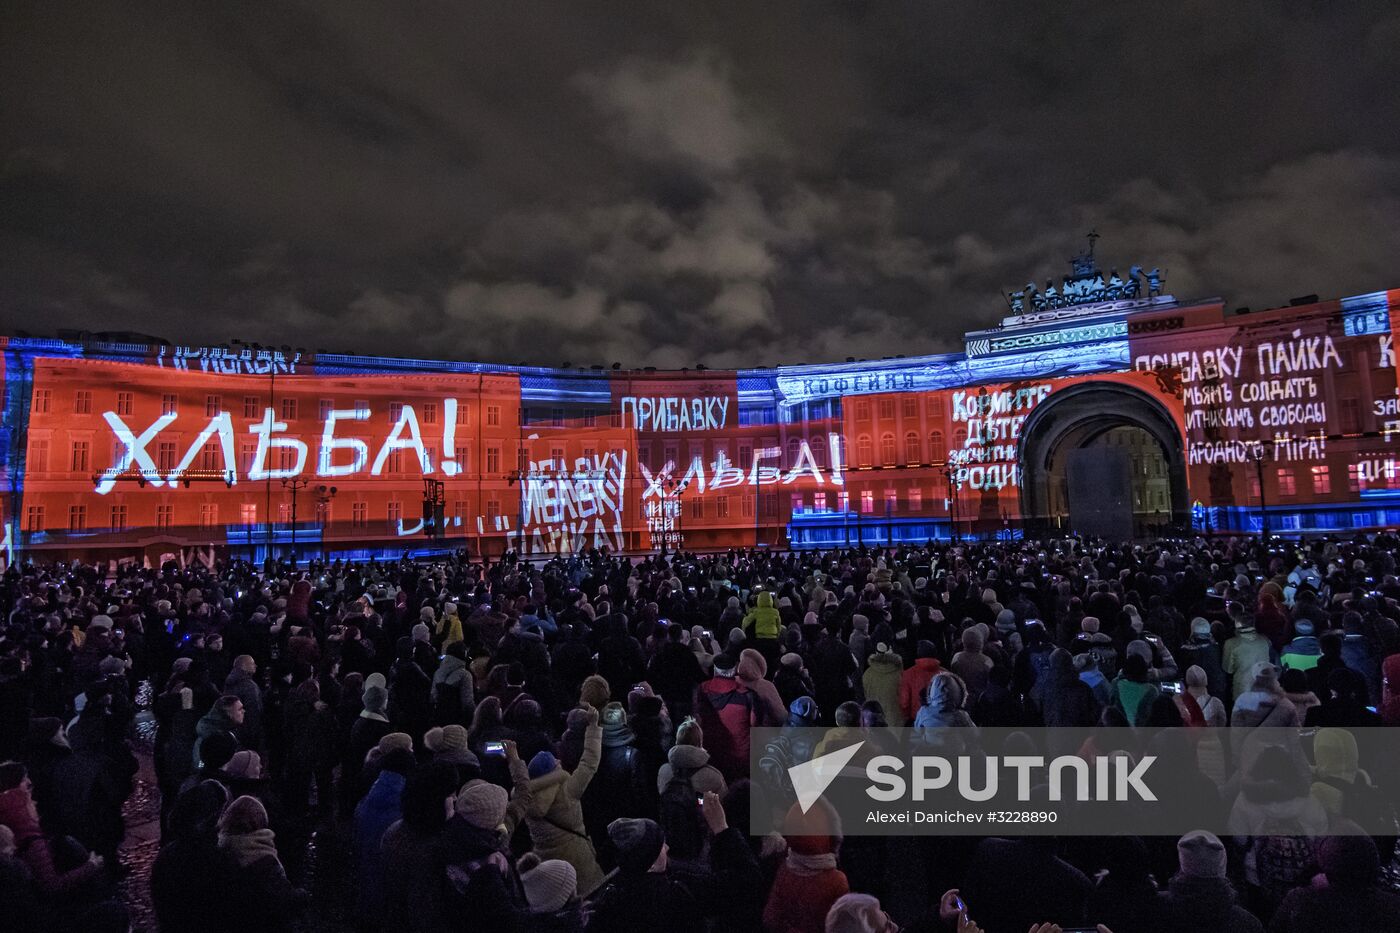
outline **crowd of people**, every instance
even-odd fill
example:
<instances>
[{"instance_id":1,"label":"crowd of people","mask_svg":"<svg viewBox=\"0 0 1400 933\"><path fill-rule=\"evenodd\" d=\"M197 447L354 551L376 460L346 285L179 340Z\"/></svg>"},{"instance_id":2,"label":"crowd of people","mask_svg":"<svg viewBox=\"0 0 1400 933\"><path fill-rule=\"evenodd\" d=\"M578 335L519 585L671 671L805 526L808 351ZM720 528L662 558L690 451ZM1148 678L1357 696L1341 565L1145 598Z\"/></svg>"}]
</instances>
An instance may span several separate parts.
<instances>
[{"instance_id":1,"label":"crowd of people","mask_svg":"<svg viewBox=\"0 0 1400 933\"><path fill-rule=\"evenodd\" d=\"M1400 541L1385 536L1347 541L1169 540L1137 544L1053 540L787 553L752 551L626 559L595 551L571 558L365 562L10 566L0 587L8 614L0 644L0 902L6 929L121 931L131 922L119 895L124 805L135 784L134 721L151 717L162 843L148 882L161 933L296 930L309 921L307 842L315 832L344 841L354 872L349 913L360 930L636 933L655 930L808 933L1099 931L1400 931L1400 900L1387 881L1398 831L1383 788L1398 772L1359 751L1349 729L1400 724ZM786 769L889 727L977 730L1030 725L1131 728L1142 752L1161 728L1317 727L1314 758L1286 778L1291 833L1279 834L1279 761L1230 784L1221 763L1201 752L1184 787L1228 834L1028 838L846 836L831 806L796 807ZM777 812L779 832L751 832L751 811ZM759 751L751 774L752 729L784 727Z\"/></svg>"}]
</instances>

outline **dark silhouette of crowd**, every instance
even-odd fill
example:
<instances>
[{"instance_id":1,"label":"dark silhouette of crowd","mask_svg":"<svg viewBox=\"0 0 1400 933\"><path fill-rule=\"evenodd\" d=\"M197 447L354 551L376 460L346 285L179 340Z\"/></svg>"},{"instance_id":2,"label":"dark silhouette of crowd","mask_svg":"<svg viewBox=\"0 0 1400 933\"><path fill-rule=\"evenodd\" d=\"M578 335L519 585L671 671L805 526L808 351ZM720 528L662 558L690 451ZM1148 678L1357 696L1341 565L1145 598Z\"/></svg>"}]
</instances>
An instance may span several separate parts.
<instances>
[{"instance_id":1,"label":"dark silhouette of crowd","mask_svg":"<svg viewBox=\"0 0 1400 933\"><path fill-rule=\"evenodd\" d=\"M1187 539L1136 544L1049 540L790 553L751 551L625 559L594 551L574 558L357 562L12 566L2 577L7 619L0 643L0 922L5 929L119 931L131 923L120 890L124 806L138 773L136 722L151 723L162 842L148 883L161 933L293 931L314 923L306 852L313 833L341 843L353 868L344 911L362 931L881 933L885 931L1334 931L1400 931L1400 898L1389 885L1397 828L1381 788L1400 771L1364 757L1349 729L1400 724L1400 541L1384 537L1306 542ZM785 769L885 728L960 729L1132 726L1141 755L1164 726L1205 729L1182 793L1231 832L1164 837L846 837L831 806L795 807ZM1264 755L1237 785L1222 782L1239 731L1258 726L1315 726L1313 760L1302 770ZM819 726L824 733L787 729L758 751L758 780L751 780L752 729ZM750 833L750 808L777 813L780 832Z\"/></svg>"}]
</instances>

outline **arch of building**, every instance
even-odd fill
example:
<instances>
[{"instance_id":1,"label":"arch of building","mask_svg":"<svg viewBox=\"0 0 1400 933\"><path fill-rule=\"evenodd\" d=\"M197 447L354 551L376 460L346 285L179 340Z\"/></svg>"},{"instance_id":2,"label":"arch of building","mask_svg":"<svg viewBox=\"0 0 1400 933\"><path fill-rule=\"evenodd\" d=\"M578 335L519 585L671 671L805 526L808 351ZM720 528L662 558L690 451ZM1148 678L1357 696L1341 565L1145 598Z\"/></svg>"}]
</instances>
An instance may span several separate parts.
<instances>
[{"instance_id":1,"label":"arch of building","mask_svg":"<svg viewBox=\"0 0 1400 933\"><path fill-rule=\"evenodd\" d=\"M1174 417L1157 400L1138 389L1113 382L1094 382L1073 386L1052 395L1029 415L1022 429L1018 457L1022 469L1021 506L1028 531L1048 530L1059 516L1052 503L1051 486L1055 480L1057 460L1073 449L1089 446L1108 432L1125 425L1145 431L1160 447L1167 464L1170 489L1170 523L1184 526L1188 520L1190 498L1187 481L1184 439Z\"/></svg>"}]
</instances>

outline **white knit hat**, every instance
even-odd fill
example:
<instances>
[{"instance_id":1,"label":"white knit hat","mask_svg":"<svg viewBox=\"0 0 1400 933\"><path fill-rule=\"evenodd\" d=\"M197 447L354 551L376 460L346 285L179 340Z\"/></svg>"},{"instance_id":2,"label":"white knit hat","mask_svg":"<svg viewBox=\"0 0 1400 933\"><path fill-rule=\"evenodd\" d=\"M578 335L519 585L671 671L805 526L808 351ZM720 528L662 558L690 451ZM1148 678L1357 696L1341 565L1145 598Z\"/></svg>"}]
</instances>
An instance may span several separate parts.
<instances>
[{"instance_id":1,"label":"white knit hat","mask_svg":"<svg viewBox=\"0 0 1400 933\"><path fill-rule=\"evenodd\" d=\"M541 861L535 853L526 853L517 864L518 873L530 910L534 913L552 913L560 910L576 895L577 873L573 865L561 859L552 859Z\"/></svg>"}]
</instances>

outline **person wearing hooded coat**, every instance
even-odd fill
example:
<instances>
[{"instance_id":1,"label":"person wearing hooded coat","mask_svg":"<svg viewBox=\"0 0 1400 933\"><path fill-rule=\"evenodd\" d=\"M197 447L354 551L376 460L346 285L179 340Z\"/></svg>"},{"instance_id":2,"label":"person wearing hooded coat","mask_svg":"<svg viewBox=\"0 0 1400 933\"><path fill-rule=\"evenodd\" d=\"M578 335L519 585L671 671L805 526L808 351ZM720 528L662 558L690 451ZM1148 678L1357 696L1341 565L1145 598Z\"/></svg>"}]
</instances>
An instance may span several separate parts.
<instances>
[{"instance_id":1,"label":"person wearing hooded coat","mask_svg":"<svg viewBox=\"0 0 1400 933\"><path fill-rule=\"evenodd\" d=\"M741 650L735 678L752 692L756 700L756 718L755 725L773 727L781 725L786 720L787 710L775 684L767 679L768 663L764 655L752 647Z\"/></svg>"},{"instance_id":2,"label":"person wearing hooded coat","mask_svg":"<svg viewBox=\"0 0 1400 933\"><path fill-rule=\"evenodd\" d=\"M384 870L384 929L412 933L433 933L442 914L442 891L439 876L442 869L439 850L444 829L450 814L454 809L458 786L456 768L446 763L435 763L421 768L408 778L402 796L402 817L387 828L381 840Z\"/></svg>"},{"instance_id":3,"label":"person wearing hooded coat","mask_svg":"<svg viewBox=\"0 0 1400 933\"><path fill-rule=\"evenodd\" d=\"M903 671L902 657L885 642L878 642L869 657L867 666L862 676L862 688L867 701L878 702L888 722L892 725L901 725L902 713L900 707L900 688Z\"/></svg>"},{"instance_id":4,"label":"person wearing hooded coat","mask_svg":"<svg viewBox=\"0 0 1400 933\"><path fill-rule=\"evenodd\" d=\"M753 640L757 649L768 663L776 663L779 652L779 640L782 630L782 620L780 612L776 607L773 592L764 591L757 594L756 605L745 614L740 625L746 637Z\"/></svg>"},{"instance_id":5,"label":"person wearing hooded coat","mask_svg":"<svg viewBox=\"0 0 1400 933\"><path fill-rule=\"evenodd\" d=\"M1094 726L1098 721L1100 709L1092 690L1077 674L1071 653L1063 648L1055 648L1050 657L1049 683L1042 699L1042 712L1045 726L1052 728L1086 728Z\"/></svg>"},{"instance_id":6,"label":"person wearing hooded coat","mask_svg":"<svg viewBox=\"0 0 1400 933\"><path fill-rule=\"evenodd\" d=\"M915 717L914 728L920 730L919 739L934 747L962 752L980 743L979 730L965 709L966 690L960 678L950 672L941 672L929 683L927 701Z\"/></svg>"},{"instance_id":7,"label":"person wearing hooded coat","mask_svg":"<svg viewBox=\"0 0 1400 933\"><path fill-rule=\"evenodd\" d=\"M432 678L431 695L433 720L437 725L460 724L464 725L470 722L475 708L474 684L472 676L467 666L466 646L460 635L460 622L458 639L448 642L439 665Z\"/></svg>"},{"instance_id":8,"label":"person wearing hooded coat","mask_svg":"<svg viewBox=\"0 0 1400 933\"><path fill-rule=\"evenodd\" d=\"M547 752L537 753L529 763L531 801L524 815L535 850L543 858L558 858L569 862L576 870L580 895L587 897L604 879L583 815L581 801L600 764L602 749L602 730L597 709L589 708L586 713L587 719L583 753L577 767L572 773L560 767L553 755Z\"/></svg>"}]
</instances>

